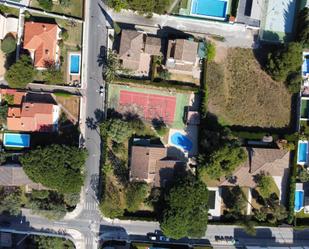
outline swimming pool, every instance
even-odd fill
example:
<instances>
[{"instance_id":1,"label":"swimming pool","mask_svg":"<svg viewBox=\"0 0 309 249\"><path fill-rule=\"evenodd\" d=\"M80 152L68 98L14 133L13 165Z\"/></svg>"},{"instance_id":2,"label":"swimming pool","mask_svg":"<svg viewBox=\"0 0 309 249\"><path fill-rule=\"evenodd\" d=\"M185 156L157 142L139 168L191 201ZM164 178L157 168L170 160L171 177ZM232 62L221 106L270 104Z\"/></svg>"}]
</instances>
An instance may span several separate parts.
<instances>
[{"instance_id":1,"label":"swimming pool","mask_svg":"<svg viewBox=\"0 0 309 249\"><path fill-rule=\"evenodd\" d=\"M295 193L294 207L294 211L297 212L301 211L302 207L303 209L304 197L304 191L300 190L296 190Z\"/></svg>"},{"instance_id":2,"label":"swimming pool","mask_svg":"<svg viewBox=\"0 0 309 249\"><path fill-rule=\"evenodd\" d=\"M75 74L79 75L80 73L80 54L70 54L70 74Z\"/></svg>"},{"instance_id":3,"label":"swimming pool","mask_svg":"<svg viewBox=\"0 0 309 249\"><path fill-rule=\"evenodd\" d=\"M191 151L192 147L193 146L191 141L184 135L179 132L175 132L177 133L172 134L171 138L171 142L172 144L181 148L186 151Z\"/></svg>"},{"instance_id":4,"label":"swimming pool","mask_svg":"<svg viewBox=\"0 0 309 249\"><path fill-rule=\"evenodd\" d=\"M28 134L9 133L8 133L5 133L3 143L5 147L20 147L18 148L30 147L30 135Z\"/></svg>"},{"instance_id":5,"label":"swimming pool","mask_svg":"<svg viewBox=\"0 0 309 249\"><path fill-rule=\"evenodd\" d=\"M298 144L298 150L297 163L300 164L307 164L308 158L308 141L299 141Z\"/></svg>"},{"instance_id":6,"label":"swimming pool","mask_svg":"<svg viewBox=\"0 0 309 249\"><path fill-rule=\"evenodd\" d=\"M191 10L191 14L196 15L200 15L204 16L220 18L224 18L226 17L227 7L227 0L192 0Z\"/></svg>"}]
</instances>

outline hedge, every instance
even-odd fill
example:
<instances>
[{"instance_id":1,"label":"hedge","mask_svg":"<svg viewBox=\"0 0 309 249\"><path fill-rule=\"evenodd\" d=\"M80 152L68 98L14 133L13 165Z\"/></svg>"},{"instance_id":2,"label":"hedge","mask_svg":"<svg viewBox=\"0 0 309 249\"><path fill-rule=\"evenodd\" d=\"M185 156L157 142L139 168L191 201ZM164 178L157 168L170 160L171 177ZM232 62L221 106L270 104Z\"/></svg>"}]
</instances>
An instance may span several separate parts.
<instances>
[{"instance_id":1,"label":"hedge","mask_svg":"<svg viewBox=\"0 0 309 249\"><path fill-rule=\"evenodd\" d=\"M292 171L289 178L289 185L288 198L289 196L288 203L288 216L287 220L289 224L292 224L294 220L294 204L296 185L297 167L297 149L298 144L296 142L295 147L295 149L291 154L293 164L292 167Z\"/></svg>"},{"instance_id":2,"label":"hedge","mask_svg":"<svg viewBox=\"0 0 309 249\"><path fill-rule=\"evenodd\" d=\"M201 101L200 112L202 119L205 119L207 114L208 100L208 88L206 80L207 68L207 60L204 60L203 64L204 64L202 76L200 92L201 97Z\"/></svg>"},{"instance_id":3,"label":"hedge","mask_svg":"<svg viewBox=\"0 0 309 249\"><path fill-rule=\"evenodd\" d=\"M146 85L158 87L168 88L172 88L183 91L188 92L198 92L199 87L198 86L191 83L187 83L174 81L160 81L156 82L149 80L144 80L129 78L117 78L113 84L122 83L129 83L141 85L145 86Z\"/></svg>"}]
</instances>

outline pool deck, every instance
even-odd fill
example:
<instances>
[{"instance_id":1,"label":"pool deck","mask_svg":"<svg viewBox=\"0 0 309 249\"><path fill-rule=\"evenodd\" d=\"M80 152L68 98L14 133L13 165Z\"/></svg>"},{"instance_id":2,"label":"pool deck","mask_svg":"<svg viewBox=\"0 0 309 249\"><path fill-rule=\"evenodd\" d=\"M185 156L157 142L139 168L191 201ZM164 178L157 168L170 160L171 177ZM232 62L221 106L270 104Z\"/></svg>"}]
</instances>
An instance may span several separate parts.
<instances>
[{"instance_id":1,"label":"pool deck","mask_svg":"<svg viewBox=\"0 0 309 249\"><path fill-rule=\"evenodd\" d=\"M79 74L71 74L70 72L70 68L71 64L70 57L72 55L79 55L80 57L79 67L80 69L78 70L81 70L81 54L80 52L72 51L67 53L67 60L69 63L68 62L67 75L67 82L70 84L75 84L73 85L80 84L81 82L81 71L79 71Z\"/></svg>"}]
</instances>

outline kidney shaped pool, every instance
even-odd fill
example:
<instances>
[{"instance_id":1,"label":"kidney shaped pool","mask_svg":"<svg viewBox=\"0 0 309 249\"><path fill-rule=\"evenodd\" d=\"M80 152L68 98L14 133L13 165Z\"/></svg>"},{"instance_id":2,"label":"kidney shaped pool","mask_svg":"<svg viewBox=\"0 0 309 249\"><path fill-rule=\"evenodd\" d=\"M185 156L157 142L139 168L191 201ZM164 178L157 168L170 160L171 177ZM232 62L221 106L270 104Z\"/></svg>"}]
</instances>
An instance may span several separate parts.
<instances>
[{"instance_id":1,"label":"kidney shaped pool","mask_svg":"<svg viewBox=\"0 0 309 249\"><path fill-rule=\"evenodd\" d=\"M179 132L175 132L177 133L172 134L171 138L171 142L172 144L181 148L186 151L191 151L192 147L193 146L191 141L184 135Z\"/></svg>"}]
</instances>

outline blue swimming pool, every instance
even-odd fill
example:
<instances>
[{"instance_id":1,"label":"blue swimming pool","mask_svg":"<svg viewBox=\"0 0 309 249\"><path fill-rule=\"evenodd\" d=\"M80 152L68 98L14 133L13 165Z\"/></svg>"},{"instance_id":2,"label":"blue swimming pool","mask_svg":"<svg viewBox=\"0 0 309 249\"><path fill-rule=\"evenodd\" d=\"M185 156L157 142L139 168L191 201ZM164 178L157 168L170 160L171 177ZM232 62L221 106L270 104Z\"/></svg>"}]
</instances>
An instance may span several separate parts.
<instances>
[{"instance_id":1,"label":"blue swimming pool","mask_svg":"<svg viewBox=\"0 0 309 249\"><path fill-rule=\"evenodd\" d=\"M3 142L4 146L9 147L18 147L22 148L26 147L30 147L30 135L28 134L9 133L5 133L4 136Z\"/></svg>"},{"instance_id":2,"label":"blue swimming pool","mask_svg":"<svg viewBox=\"0 0 309 249\"><path fill-rule=\"evenodd\" d=\"M299 141L298 144L298 154L297 161L299 164L303 164L307 163L308 155L308 141Z\"/></svg>"},{"instance_id":3,"label":"blue swimming pool","mask_svg":"<svg viewBox=\"0 0 309 249\"><path fill-rule=\"evenodd\" d=\"M294 207L294 211L297 212L298 212L303 208L304 198L304 191L296 190L295 193Z\"/></svg>"},{"instance_id":4,"label":"blue swimming pool","mask_svg":"<svg viewBox=\"0 0 309 249\"><path fill-rule=\"evenodd\" d=\"M70 74L80 74L80 55L78 54L71 54L70 57Z\"/></svg>"},{"instance_id":5,"label":"blue swimming pool","mask_svg":"<svg viewBox=\"0 0 309 249\"><path fill-rule=\"evenodd\" d=\"M191 13L191 14L208 16L211 17L215 17L224 18L226 17L227 1L225 0L192 0Z\"/></svg>"},{"instance_id":6,"label":"blue swimming pool","mask_svg":"<svg viewBox=\"0 0 309 249\"><path fill-rule=\"evenodd\" d=\"M191 141L184 135L178 132L175 132L171 137L171 143L181 148L186 151L191 151L192 147L193 146Z\"/></svg>"}]
</instances>

